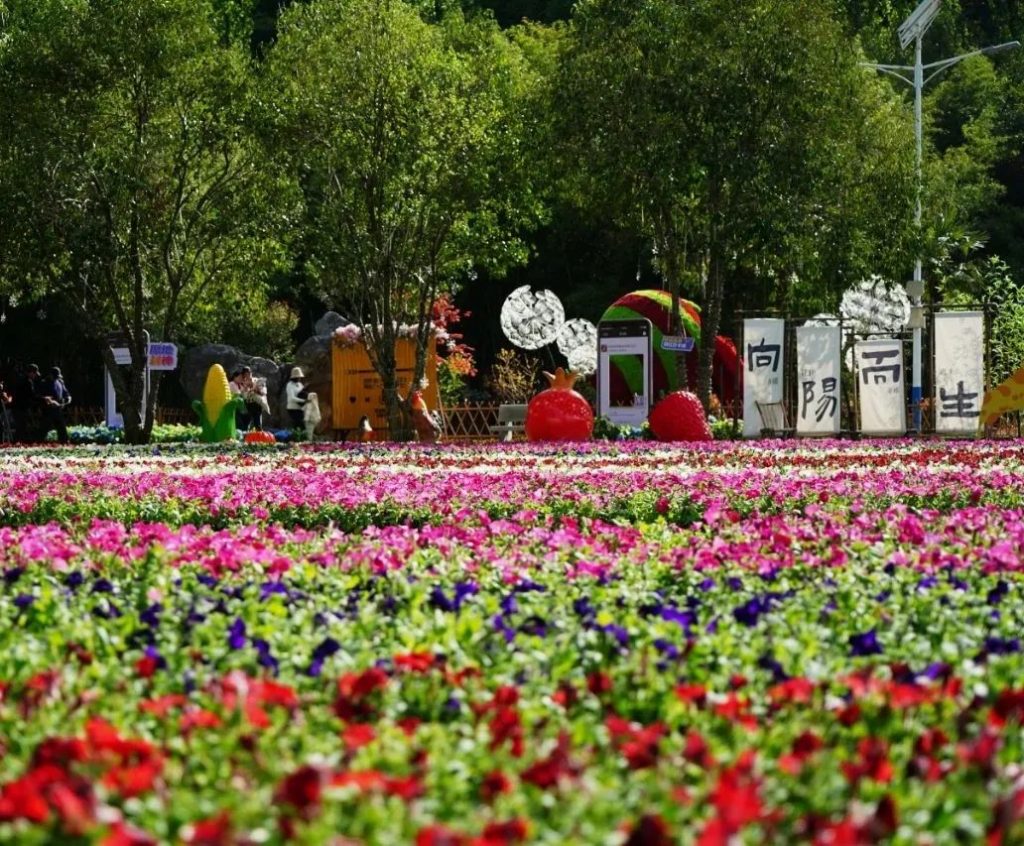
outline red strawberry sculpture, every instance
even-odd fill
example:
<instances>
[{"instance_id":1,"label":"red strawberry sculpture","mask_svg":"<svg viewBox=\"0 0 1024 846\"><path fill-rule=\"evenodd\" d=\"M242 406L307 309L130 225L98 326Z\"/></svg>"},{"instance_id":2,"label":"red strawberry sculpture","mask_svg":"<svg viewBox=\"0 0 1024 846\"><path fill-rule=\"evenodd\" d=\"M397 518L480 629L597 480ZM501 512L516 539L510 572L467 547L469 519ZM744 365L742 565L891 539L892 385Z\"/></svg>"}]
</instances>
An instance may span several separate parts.
<instances>
[{"instance_id":1,"label":"red strawberry sculpture","mask_svg":"<svg viewBox=\"0 0 1024 846\"><path fill-rule=\"evenodd\" d=\"M692 392L678 391L669 394L656 405L649 417L649 423L652 431L659 441L712 441L712 434L701 403Z\"/></svg>"},{"instance_id":2,"label":"red strawberry sculpture","mask_svg":"<svg viewBox=\"0 0 1024 846\"><path fill-rule=\"evenodd\" d=\"M525 431L529 441L576 441L589 440L592 434L594 421L593 411L586 399L572 388L578 376L559 367L554 374L544 373L551 386L533 397L527 407Z\"/></svg>"}]
</instances>

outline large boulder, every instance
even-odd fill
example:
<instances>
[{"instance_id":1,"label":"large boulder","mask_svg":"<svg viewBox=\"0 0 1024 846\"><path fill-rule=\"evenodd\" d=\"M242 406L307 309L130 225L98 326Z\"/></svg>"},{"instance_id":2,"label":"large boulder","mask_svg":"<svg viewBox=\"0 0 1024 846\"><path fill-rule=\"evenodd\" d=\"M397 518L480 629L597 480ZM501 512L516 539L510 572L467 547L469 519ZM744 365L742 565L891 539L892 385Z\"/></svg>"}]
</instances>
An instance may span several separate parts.
<instances>
[{"instance_id":1,"label":"large boulder","mask_svg":"<svg viewBox=\"0 0 1024 846\"><path fill-rule=\"evenodd\" d=\"M265 426L272 428L286 426L283 400L279 401L290 367L284 367L269 359L248 355L234 347L218 344L206 344L187 349L180 356L180 379L182 386L190 400L200 399L208 370L214 364L220 364L229 375L239 366L247 366L251 368L254 377L266 380L269 404L271 409L271 419L265 422Z\"/></svg>"},{"instance_id":2,"label":"large boulder","mask_svg":"<svg viewBox=\"0 0 1024 846\"><path fill-rule=\"evenodd\" d=\"M351 322L336 312L328 311L314 324L314 336L329 336L338 328L349 325Z\"/></svg>"}]
</instances>

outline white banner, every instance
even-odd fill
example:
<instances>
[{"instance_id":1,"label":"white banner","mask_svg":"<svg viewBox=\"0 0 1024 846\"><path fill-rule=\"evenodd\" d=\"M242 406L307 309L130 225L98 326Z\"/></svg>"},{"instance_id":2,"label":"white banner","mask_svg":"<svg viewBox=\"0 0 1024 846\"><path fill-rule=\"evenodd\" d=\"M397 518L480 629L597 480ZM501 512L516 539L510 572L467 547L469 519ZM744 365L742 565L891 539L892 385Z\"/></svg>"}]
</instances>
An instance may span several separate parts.
<instances>
[{"instance_id":1,"label":"white banner","mask_svg":"<svg viewBox=\"0 0 1024 846\"><path fill-rule=\"evenodd\" d=\"M743 376L743 437L755 437L761 434L762 421L755 403L781 402L783 398L784 348L785 321L780 319L744 319Z\"/></svg>"},{"instance_id":2,"label":"white banner","mask_svg":"<svg viewBox=\"0 0 1024 846\"><path fill-rule=\"evenodd\" d=\"M888 436L903 435L906 430L905 370L903 356L903 341L896 339L859 340L855 345L856 374L860 416L860 432L866 435Z\"/></svg>"},{"instance_id":3,"label":"white banner","mask_svg":"<svg viewBox=\"0 0 1024 846\"><path fill-rule=\"evenodd\" d=\"M841 378L840 359L841 353L840 330L838 326L801 326L796 329L797 381L797 403L796 430L798 435L837 435L840 430L840 392Z\"/></svg>"},{"instance_id":4,"label":"white banner","mask_svg":"<svg viewBox=\"0 0 1024 846\"><path fill-rule=\"evenodd\" d=\"M944 434L976 434L978 427L980 410L984 395L985 383L984 358L984 315L980 312L942 312L934 315L935 399L935 431Z\"/></svg>"}]
</instances>

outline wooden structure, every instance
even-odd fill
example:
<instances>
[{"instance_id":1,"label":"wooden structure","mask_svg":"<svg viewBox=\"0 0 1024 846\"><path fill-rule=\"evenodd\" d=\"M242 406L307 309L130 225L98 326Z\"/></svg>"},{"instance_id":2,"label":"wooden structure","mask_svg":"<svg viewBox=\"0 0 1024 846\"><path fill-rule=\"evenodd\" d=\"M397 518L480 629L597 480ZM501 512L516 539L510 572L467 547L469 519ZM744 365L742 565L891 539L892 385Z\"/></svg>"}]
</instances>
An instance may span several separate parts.
<instances>
[{"instance_id":1,"label":"wooden structure","mask_svg":"<svg viewBox=\"0 0 1024 846\"><path fill-rule=\"evenodd\" d=\"M367 417L374 431L373 440L387 440L389 424L384 403L381 379L371 364L367 350L362 343L344 345L336 339L332 346L332 428L337 433L355 432L363 415ZM416 344L415 339L401 338L396 341L395 352L398 393L407 398L415 366ZM432 335L426 353L425 376L429 384L422 393L429 409L434 412L440 409L437 374L437 359L434 339Z\"/></svg>"}]
</instances>

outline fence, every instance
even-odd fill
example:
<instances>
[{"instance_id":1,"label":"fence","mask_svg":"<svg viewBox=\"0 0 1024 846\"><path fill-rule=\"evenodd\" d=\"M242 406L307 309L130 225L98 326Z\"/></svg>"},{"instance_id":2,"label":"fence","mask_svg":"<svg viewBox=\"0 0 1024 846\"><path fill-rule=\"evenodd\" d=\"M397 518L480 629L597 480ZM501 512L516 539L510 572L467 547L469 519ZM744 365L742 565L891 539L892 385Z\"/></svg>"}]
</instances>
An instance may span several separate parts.
<instances>
[{"instance_id":1,"label":"fence","mask_svg":"<svg viewBox=\"0 0 1024 846\"><path fill-rule=\"evenodd\" d=\"M77 426L100 426L105 425L106 418L104 408L97 406L83 406L71 405L65 410L65 415L68 425ZM194 412L190 409L170 408L161 408L157 408L156 419L157 424L199 424Z\"/></svg>"}]
</instances>

